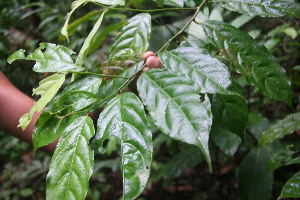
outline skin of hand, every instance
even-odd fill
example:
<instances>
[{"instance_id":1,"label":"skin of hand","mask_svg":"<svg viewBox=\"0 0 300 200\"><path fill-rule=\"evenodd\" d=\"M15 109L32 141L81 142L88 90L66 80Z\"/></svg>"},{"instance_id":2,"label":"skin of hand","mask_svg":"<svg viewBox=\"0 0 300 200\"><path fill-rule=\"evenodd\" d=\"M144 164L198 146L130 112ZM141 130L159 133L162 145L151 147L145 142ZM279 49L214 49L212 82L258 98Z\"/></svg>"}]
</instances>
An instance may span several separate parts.
<instances>
[{"instance_id":1,"label":"skin of hand","mask_svg":"<svg viewBox=\"0 0 300 200\"><path fill-rule=\"evenodd\" d=\"M29 125L25 131L22 130L21 127L17 127L19 123L19 119L25 114L29 112L34 103L34 100L23 93L19 90L8 80L4 74L0 70L0 129L7 133L12 135L27 143L32 144L32 135L35 124L40 114L41 113L35 113ZM42 149L47 151L53 154L57 141L52 143L42 148Z\"/></svg>"}]
</instances>

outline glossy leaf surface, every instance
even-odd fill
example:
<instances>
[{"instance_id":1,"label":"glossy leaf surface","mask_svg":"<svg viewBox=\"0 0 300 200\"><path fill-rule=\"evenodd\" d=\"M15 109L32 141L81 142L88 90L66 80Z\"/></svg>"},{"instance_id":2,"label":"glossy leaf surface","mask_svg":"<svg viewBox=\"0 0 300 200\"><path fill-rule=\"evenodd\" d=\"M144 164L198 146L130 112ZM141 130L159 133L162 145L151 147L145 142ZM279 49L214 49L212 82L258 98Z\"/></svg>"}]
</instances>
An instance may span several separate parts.
<instances>
[{"instance_id":1,"label":"glossy leaf surface","mask_svg":"<svg viewBox=\"0 0 300 200\"><path fill-rule=\"evenodd\" d=\"M290 82L283 68L279 64L274 56L270 54L264 45L256 41L246 33L226 23L218 21L205 21L203 26L207 36L213 45L218 48L223 56L233 64L239 68L236 70L245 75L250 83L259 89L263 94L276 100L282 101L290 105L291 103L291 89Z\"/></svg>"},{"instance_id":2,"label":"glossy leaf surface","mask_svg":"<svg viewBox=\"0 0 300 200\"><path fill-rule=\"evenodd\" d=\"M265 145L274 141L282 138L287 135L292 133L295 131L300 129L300 112L297 113L288 115L284 119L280 120L274 124L267 130L263 132L263 134L260 139L259 144L260 146Z\"/></svg>"},{"instance_id":3,"label":"glossy leaf surface","mask_svg":"<svg viewBox=\"0 0 300 200\"><path fill-rule=\"evenodd\" d=\"M273 171L268 170L268 162L271 156L271 154L267 148L261 148L259 149L252 149L246 156L243 160L240 166L239 178L238 182L239 196L241 200L266 200L270 199L272 190L273 180Z\"/></svg>"},{"instance_id":4,"label":"glossy leaf surface","mask_svg":"<svg viewBox=\"0 0 300 200\"><path fill-rule=\"evenodd\" d=\"M118 5L122 6L125 5L125 0L92 0L90 1L95 2L107 5L111 5L113 6Z\"/></svg>"},{"instance_id":5,"label":"glossy leaf surface","mask_svg":"<svg viewBox=\"0 0 300 200\"><path fill-rule=\"evenodd\" d=\"M101 113L98 120L97 126L96 143L100 149L104 143L102 142L110 136L117 136L121 141L122 163L123 185L123 199L126 200L137 198L143 190L149 177L150 169L152 158L152 137L144 110L143 105L137 97L132 93L123 93L123 94L112 99Z\"/></svg>"},{"instance_id":6,"label":"glossy leaf surface","mask_svg":"<svg viewBox=\"0 0 300 200\"><path fill-rule=\"evenodd\" d=\"M273 155L271 159L268 164L268 168L272 170L275 170L279 168L284 165L287 165L296 164L300 163L300 157L293 158L293 155L298 152L291 150L292 145L288 145L290 146L285 146Z\"/></svg>"},{"instance_id":7,"label":"glossy leaf surface","mask_svg":"<svg viewBox=\"0 0 300 200\"><path fill-rule=\"evenodd\" d=\"M45 72L58 72L77 71L81 71L84 69L83 68L73 62L71 55L75 53L71 50L63 46L49 43L40 43L40 47L37 49L32 53L27 56L25 56L25 50L20 49L8 58L8 62L11 63L16 60L21 59L37 61L33 68L33 71L42 73Z\"/></svg>"},{"instance_id":8,"label":"glossy leaf surface","mask_svg":"<svg viewBox=\"0 0 300 200\"><path fill-rule=\"evenodd\" d=\"M41 98L36 102L35 102L33 106L28 113L22 116L19 121L20 123L18 126L22 127L23 130L25 130L29 124L35 112L39 112L43 110L44 108L55 95L58 91L64 82L65 78L65 74L55 74L53 75L48 77L39 82L39 87L35 89L33 89L33 94L41 95Z\"/></svg>"},{"instance_id":9,"label":"glossy leaf surface","mask_svg":"<svg viewBox=\"0 0 300 200\"><path fill-rule=\"evenodd\" d=\"M246 101L243 97L237 94L227 95L216 94L211 97L212 111L214 117L213 120L213 126L217 127L217 126L229 131L237 135L241 138L243 138L244 130L248 120L248 109Z\"/></svg>"},{"instance_id":10,"label":"glossy leaf surface","mask_svg":"<svg viewBox=\"0 0 300 200\"><path fill-rule=\"evenodd\" d=\"M176 7L183 7L184 5L184 0L164 0L162 3L165 5ZM155 0L153 1L159 2L159 0Z\"/></svg>"},{"instance_id":11,"label":"glossy leaf surface","mask_svg":"<svg viewBox=\"0 0 300 200\"><path fill-rule=\"evenodd\" d=\"M210 169L211 169L211 164L208 146L209 134L212 121L211 106L208 98L205 94L204 101L200 101L200 97L199 95L200 89L198 85L183 76L179 76L177 73L166 70L159 70L150 70L139 77L137 85L140 97L150 113L157 127L164 133L175 139L198 146L202 151L206 159Z\"/></svg>"},{"instance_id":12,"label":"glossy leaf surface","mask_svg":"<svg viewBox=\"0 0 300 200\"><path fill-rule=\"evenodd\" d=\"M285 184L282 189L280 197L277 199L289 198L287 197L295 198L299 198L300 196L300 171L299 171L290 178Z\"/></svg>"},{"instance_id":13,"label":"glossy leaf surface","mask_svg":"<svg viewBox=\"0 0 300 200\"><path fill-rule=\"evenodd\" d=\"M121 30L116 39L112 47L111 52L109 59L112 60L119 59L124 60L129 58L133 58L135 56L141 56L147 49L149 45L149 42L151 30L151 15L150 15L146 13L142 13L134 16L128 22Z\"/></svg>"},{"instance_id":14,"label":"glossy leaf surface","mask_svg":"<svg viewBox=\"0 0 300 200\"><path fill-rule=\"evenodd\" d=\"M217 59L210 56L206 50L195 47L180 47L170 52L166 51L159 54L159 56L162 62L164 67L183 75L190 79L194 80L201 88L201 93L229 93L226 89L230 84L231 82L229 78L230 74L226 66Z\"/></svg>"},{"instance_id":15,"label":"glossy leaf surface","mask_svg":"<svg viewBox=\"0 0 300 200\"><path fill-rule=\"evenodd\" d=\"M251 16L256 16L258 15L264 17L278 17L286 15L286 14L291 15L296 17L300 17L300 4L296 1L298 0L214 0L212 1L217 2L225 8L234 11L239 12L239 13Z\"/></svg>"},{"instance_id":16,"label":"glossy leaf surface","mask_svg":"<svg viewBox=\"0 0 300 200\"><path fill-rule=\"evenodd\" d=\"M50 168L49 172L47 176L47 186L46 195L48 200L69 199L84 200L88 190L88 185L90 176L92 175L94 162L94 154L92 150L88 146L90 138L95 134L92 118L85 116L78 118L66 128L61 137L58 144L51 161Z\"/></svg>"},{"instance_id":17,"label":"glossy leaf surface","mask_svg":"<svg viewBox=\"0 0 300 200\"><path fill-rule=\"evenodd\" d=\"M33 131L33 136L32 138L33 142L34 152L39 148L47 145L53 142L57 139L70 123L71 123L79 116L77 115L73 115L62 118L52 114L46 111L44 111L40 116L37 121L35 125L35 127Z\"/></svg>"}]
</instances>

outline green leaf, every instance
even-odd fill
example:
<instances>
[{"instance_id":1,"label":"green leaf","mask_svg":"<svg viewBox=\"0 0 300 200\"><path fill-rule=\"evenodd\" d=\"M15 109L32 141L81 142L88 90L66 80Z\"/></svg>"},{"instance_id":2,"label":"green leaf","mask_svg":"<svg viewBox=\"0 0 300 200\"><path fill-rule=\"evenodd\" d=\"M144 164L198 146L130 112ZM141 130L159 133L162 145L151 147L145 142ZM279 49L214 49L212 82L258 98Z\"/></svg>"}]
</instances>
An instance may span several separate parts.
<instances>
[{"instance_id":1,"label":"green leaf","mask_svg":"<svg viewBox=\"0 0 300 200\"><path fill-rule=\"evenodd\" d=\"M93 28L84 42L84 43L80 51L76 60L76 64L80 65L81 67L84 63L84 61L88 53L89 47L90 49L91 44L93 41L97 32L101 25L103 20L103 18L105 14L108 10L104 10L101 15L100 17L95 24Z\"/></svg>"},{"instance_id":2,"label":"green leaf","mask_svg":"<svg viewBox=\"0 0 300 200\"><path fill-rule=\"evenodd\" d=\"M16 60L21 59L25 59L26 55L25 57L25 50L21 49L19 49L19 50L13 53L7 60L8 63L10 64Z\"/></svg>"},{"instance_id":3,"label":"green leaf","mask_svg":"<svg viewBox=\"0 0 300 200\"><path fill-rule=\"evenodd\" d=\"M291 114L287 116L283 119L278 121L269 128L268 130L264 131L259 141L259 145L261 146L265 145L274 141L282 138L287 135L292 133L297 130L300 129L300 112L292 114Z\"/></svg>"},{"instance_id":4,"label":"green leaf","mask_svg":"<svg viewBox=\"0 0 300 200\"><path fill-rule=\"evenodd\" d=\"M125 0L91 0L89 1L94 2L102 4L115 6L117 5L124 6L125 4Z\"/></svg>"},{"instance_id":5,"label":"green leaf","mask_svg":"<svg viewBox=\"0 0 300 200\"><path fill-rule=\"evenodd\" d=\"M273 181L273 171L268 170L268 162L272 154L265 148L261 148L259 149L252 149L246 156L243 160L240 166L239 178L238 179L239 192L239 196L241 200L269 200L271 196Z\"/></svg>"},{"instance_id":6,"label":"green leaf","mask_svg":"<svg viewBox=\"0 0 300 200\"><path fill-rule=\"evenodd\" d=\"M135 56L141 56L147 49L149 45L149 42L151 30L151 15L150 15L146 13L136 15L128 21L127 25L122 28L115 41L113 45L111 50L111 54L109 58L111 60L119 59L123 60L134 57Z\"/></svg>"},{"instance_id":7,"label":"green leaf","mask_svg":"<svg viewBox=\"0 0 300 200\"><path fill-rule=\"evenodd\" d=\"M88 190L89 179L92 175L94 164L94 153L88 146L90 138L94 136L95 132L92 119L86 115L78 118L71 124L63 132L51 161L49 172L47 176L47 184L46 195L48 200L69 199L84 200Z\"/></svg>"},{"instance_id":8,"label":"green leaf","mask_svg":"<svg viewBox=\"0 0 300 200\"><path fill-rule=\"evenodd\" d=\"M230 84L231 82L229 78L230 74L226 66L217 59L210 56L206 50L195 47L180 47L170 52L166 51L159 54L159 56L164 66L170 70L176 72L185 76L190 79L194 80L201 88L201 93L229 93L226 89Z\"/></svg>"},{"instance_id":9,"label":"green leaf","mask_svg":"<svg viewBox=\"0 0 300 200\"><path fill-rule=\"evenodd\" d=\"M220 127L212 127L211 133L211 137L215 144L226 154L232 156L234 155L242 141L241 142L241 138L237 135L231 132Z\"/></svg>"},{"instance_id":10,"label":"green leaf","mask_svg":"<svg viewBox=\"0 0 300 200\"><path fill-rule=\"evenodd\" d=\"M234 11L239 12L239 13L251 16L256 16L258 15L264 17L278 17L286 15L286 14L291 15L296 17L300 17L300 4L296 1L298 0L214 0L212 1L217 2L225 8Z\"/></svg>"},{"instance_id":11,"label":"green leaf","mask_svg":"<svg viewBox=\"0 0 300 200\"><path fill-rule=\"evenodd\" d=\"M218 126L231 132L237 135L241 138L243 138L245 126L246 126L248 119L248 109L246 101L242 96L236 94L234 95L226 95L216 94L211 97L211 99L212 113L214 117L213 120L213 126Z\"/></svg>"},{"instance_id":12,"label":"green leaf","mask_svg":"<svg viewBox=\"0 0 300 200\"><path fill-rule=\"evenodd\" d=\"M293 155L298 152L291 150L292 145L287 145L289 146L285 146L273 155L271 159L268 164L268 168L272 170L275 170L279 168L284 165L287 165L300 163L300 161L299 157L297 158L293 158Z\"/></svg>"},{"instance_id":13,"label":"green leaf","mask_svg":"<svg viewBox=\"0 0 300 200\"><path fill-rule=\"evenodd\" d=\"M183 7L184 5L184 0L164 0L163 3L164 4L169 6L178 7ZM155 0L154 1L158 2L161 0Z\"/></svg>"},{"instance_id":14,"label":"green leaf","mask_svg":"<svg viewBox=\"0 0 300 200\"><path fill-rule=\"evenodd\" d=\"M162 70L158 69L156 70L150 70L139 77L137 84L140 97L150 113L157 127L164 133L175 139L198 146L203 153L211 171L211 163L208 146L209 133L212 122L212 117L209 99L205 94L204 101L200 101L200 97L199 95L200 89L198 85L183 76L179 76L177 73L169 71L165 69Z\"/></svg>"},{"instance_id":15,"label":"green leaf","mask_svg":"<svg viewBox=\"0 0 300 200\"><path fill-rule=\"evenodd\" d=\"M74 121L78 116L79 115L71 115L63 118L55 115L47 111L43 111L43 112L38 119L35 125L35 127L33 133L33 139L32 137L33 142L34 152L39 148L49 144L53 142L58 138L68 125Z\"/></svg>"},{"instance_id":16,"label":"green leaf","mask_svg":"<svg viewBox=\"0 0 300 200\"><path fill-rule=\"evenodd\" d=\"M284 70L277 61L275 57L271 55L263 44L256 41L246 33L226 23L218 21L206 21L203 25L206 34L214 46L218 48L224 57L227 59L237 67L238 67L237 71L245 75L250 83L259 89L263 94L276 100L282 101L290 105L292 96L290 82Z\"/></svg>"},{"instance_id":17,"label":"green leaf","mask_svg":"<svg viewBox=\"0 0 300 200\"><path fill-rule=\"evenodd\" d=\"M296 198L300 197L300 189L299 191L300 185L300 171L299 171L290 178L285 184L282 189L280 197L277 199L287 198L291 197L292 198Z\"/></svg>"},{"instance_id":18,"label":"green leaf","mask_svg":"<svg viewBox=\"0 0 300 200\"><path fill-rule=\"evenodd\" d=\"M125 89L126 89L130 82L128 82L128 79L120 78L113 78L113 79L101 85L99 89L99 98L104 99L112 95L118 90L119 90L122 85L126 84L126 86L124 86L120 92L121 92ZM120 73L119 76L128 77L130 77L134 75L138 72L142 70L144 62L142 61L127 69ZM106 100L104 103L107 102ZM127 81L127 85L126 83Z\"/></svg>"},{"instance_id":19,"label":"green leaf","mask_svg":"<svg viewBox=\"0 0 300 200\"><path fill-rule=\"evenodd\" d=\"M21 49L16 52L13 54L8 58L8 62L11 63L16 60L21 59L37 61L33 68L33 71L42 73L47 72L58 72L77 71L81 71L84 69L83 68L73 62L71 55L75 53L71 50L63 46L49 43L40 43L40 47L26 57L24 53L26 51Z\"/></svg>"},{"instance_id":20,"label":"green leaf","mask_svg":"<svg viewBox=\"0 0 300 200\"><path fill-rule=\"evenodd\" d=\"M41 95L41 98L36 102L28 113L24 115L20 118L18 127L22 127L23 130L25 130L29 124L35 112L39 112L43 110L46 105L48 104L58 91L64 82L65 78L65 74L55 74L51 76L50 76L43 80L39 82L39 87L35 89L33 89L33 94Z\"/></svg>"},{"instance_id":21,"label":"green leaf","mask_svg":"<svg viewBox=\"0 0 300 200\"><path fill-rule=\"evenodd\" d=\"M122 163L123 185L123 199L126 200L137 198L143 190L149 177L151 161L152 161L152 134L151 134L142 103L133 93L123 93L123 94L112 99L101 113L99 117L97 126L96 143L100 149L105 139L111 136L117 136L121 141Z\"/></svg>"},{"instance_id":22,"label":"green leaf","mask_svg":"<svg viewBox=\"0 0 300 200\"><path fill-rule=\"evenodd\" d=\"M67 18L63 27L61 31L61 34L64 35L67 39L69 42L68 31L68 24L71 16L75 10L83 4L87 2L89 0L77 0L73 2L71 6L72 10L67 14Z\"/></svg>"}]
</instances>

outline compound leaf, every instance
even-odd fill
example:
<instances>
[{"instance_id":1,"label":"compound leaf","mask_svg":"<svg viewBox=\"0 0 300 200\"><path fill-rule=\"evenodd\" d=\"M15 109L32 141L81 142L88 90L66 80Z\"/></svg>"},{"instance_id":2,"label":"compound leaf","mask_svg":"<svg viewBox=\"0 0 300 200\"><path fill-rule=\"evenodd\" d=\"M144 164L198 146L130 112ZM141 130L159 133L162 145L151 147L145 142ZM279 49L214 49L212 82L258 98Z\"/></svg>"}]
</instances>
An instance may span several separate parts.
<instances>
[{"instance_id":1,"label":"compound leaf","mask_svg":"<svg viewBox=\"0 0 300 200\"><path fill-rule=\"evenodd\" d=\"M277 199L287 198L291 197L292 198L296 198L300 197L300 189L299 191L300 185L300 171L299 171L290 178L285 184L282 189L280 197Z\"/></svg>"},{"instance_id":2,"label":"compound leaf","mask_svg":"<svg viewBox=\"0 0 300 200\"><path fill-rule=\"evenodd\" d=\"M25 50L20 49L8 58L8 62L11 63L16 60L21 59L37 61L33 68L33 71L42 73L47 72L58 72L77 71L81 71L84 69L83 68L73 62L71 55L75 53L71 50L63 46L49 43L40 43L40 47L37 49L32 53L27 56L25 56Z\"/></svg>"},{"instance_id":3,"label":"compound leaf","mask_svg":"<svg viewBox=\"0 0 300 200\"><path fill-rule=\"evenodd\" d=\"M274 56L270 54L263 44L256 41L246 33L226 23L218 21L205 21L203 26L207 36L215 47L217 47L225 58L238 67L237 71L240 72L246 76L249 82L259 89L263 94L276 100L282 101L290 105L292 96L290 82L283 67L279 64Z\"/></svg>"},{"instance_id":4,"label":"compound leaf","mask_svg":"<svg viewBox=\"0 0 300 200\"><path fill-rule=\"evenodd\" d=\"M137 198L143 190L149 177L151 161L152 161L152 137L142 103L133 93L123 93L123 94L112 99L101 113L99 117L97 126L96 143L100 149L102 147L103 141L110 136L117 136L121 141L122 163L123 185L123 199L126 200Z\"/></svg>"},{"instance_id":5,"label":"compound leaf","mask_svg":"<svg viewBox=\"0 0 300 200\"><path fill-rule=\"evenodd\" d=\"M69 199L84 200L88 190L89 177L92 175L94 162L94 153L88 146L90 138L95 134L95 132L92 119L87 116L82 116L73 121L63 132L53 156L51 162L49 172L47 176L47 184L46 195L48 200Z\"/></svg>"},{"instance_id":6,"label":"compound leaf","mask_svg":"<svg viewBox=\"0 0 300 200\"><path fill-rule=\"evenodd\" d=\"M149 45L149 42L151 30L151 15L150 15L146 13L142 13L142 14L135 15L134 17L130 19L126 25L122 28L115 41L112 47L111 52L109 59L112 60L119 59L124 60L130 58L134 56L141 56L147 49Z\"/></svg>"},{"instance_id":7,"label":"compound leaf","mask_svg":"<svg viewBox=\"0 0 300 200\"><path fill-rule=\"evenodd\" d=\"M276 140L280 139L285 136L292 133L297 130L300 129L300 112L297 113L288 115L284 119L280 120L271 126L268 130L264 131L259 141L259 145L262 146L272 142Z\"/></svg>"},{"instance_id":8,"label":"compound leaf","mask_svg":"<svg viewBox=\"0 0 300 200\"><path fill-rule=\"evenodd\" d=\"M230 74L226 66L217 59L210 56L206 50L195 47L180 47L170 52L166 51L159 54L159 56L163 64L163 66L171 70L182 74L188 78L193 80L199 85L201 89L200 93L229 93L226 89L230 84L231 82L229 78Z\"/></svg>"},{"instance_id":9,"label":"compound leaf","mask_svg":"<svg viewBox=\"0 0 300 200\"><path fill-rule=\"evenodd\" d=\"M139 94L144 104L145 104L157 127L164 133L175 139L198 146L203 153L207 161L209 167L211 170L211 162L208 147L209 134L212 121L211 106L208 98L205 94L204 101L200 101L200 97L199 95L200 89L198 85L183 76L179 76L177 73L164 69L159 69L155 70L150 70L139 77L137 85Z\"/></svg>"},{"instance_id":10,"label":"compound leaf","mask_svg":"<svg viewBox=\"0 0 300 200\"><path fill-rule=\"evenodd\" d=\"M212 1L217 2L225 8L234 11L239 12L239 13L251 16L256 16L258 15L264 17L278 17L286 15L286 14L291 15L296 17L300 17L300 4L296 1L298 0L214 0Z\"/></svg>"},{"instance_id":11,"label":"compound leaf","mask_svg":"<svg viewBox=\"0 0 300 200\"><path fill-rule=\"evenodd\" d=\"M273 180L273 171L268 169L268 161L270 160L271 154L265 146L264 148L256 149L255 148L250 151L243 160L240 166L239 178L238 182L239 188L239 196L241 200L254 200L252 199L261 200L266 200L270 199L272 190Z\"/></svg>"},{"instance_id":12,"label":"compound leaf","mask_svg":"<svg viewBox=\"0 0 300 200\"><path fill-rule=\"evenodd\" d=\"M65 78L65 74L55 74L53 75L48 77L39 82L39 87L35 89L33 89L33 94L41 95L41 98L36 102L34 104L30 111L26 114L24 115L20 118L18 127L22 127L23 130L25 130L29 124L35 112L39 112L43 110L44 108L55 95L64 82Z\"/></svg>"}]
</instances>

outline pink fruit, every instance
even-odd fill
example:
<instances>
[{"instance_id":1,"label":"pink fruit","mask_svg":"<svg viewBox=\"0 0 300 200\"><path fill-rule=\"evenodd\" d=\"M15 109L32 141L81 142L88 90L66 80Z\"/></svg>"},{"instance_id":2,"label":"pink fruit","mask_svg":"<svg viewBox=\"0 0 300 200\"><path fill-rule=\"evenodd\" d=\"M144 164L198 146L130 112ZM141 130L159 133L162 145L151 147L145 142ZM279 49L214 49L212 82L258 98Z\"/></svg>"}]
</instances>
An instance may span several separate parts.
<instances>
[{"instance_id":1,"label":"pink fruit","mask_svg":"<svg viewBox=\"0 0 300 200\"><path fill-rule=\"evenodd\" d=\"M147 51L145 54L144 53L142 57L144 61L145 60L146 61L150 56L154 56L155 55L152 51Z\"/></svg>"},{"instance_id":2,"label":"pink fruit","mask_svg":"<svg viewBox=\"0 0 300 200\"><path fill-rule=\"evenodd\" d=\"M161 68L162 64L158 57L154 56L149 56L151 57L148 57L146 61L146 65L150 68Z\"/></svg>"}]
</instances>

